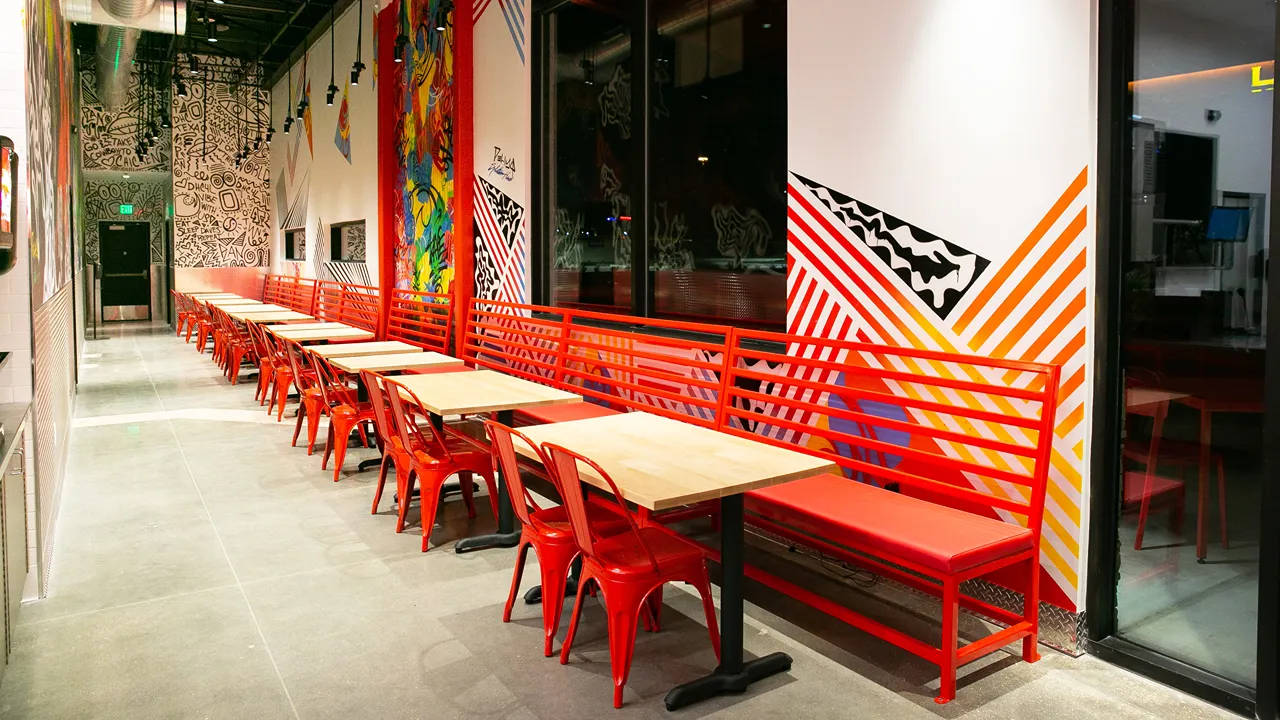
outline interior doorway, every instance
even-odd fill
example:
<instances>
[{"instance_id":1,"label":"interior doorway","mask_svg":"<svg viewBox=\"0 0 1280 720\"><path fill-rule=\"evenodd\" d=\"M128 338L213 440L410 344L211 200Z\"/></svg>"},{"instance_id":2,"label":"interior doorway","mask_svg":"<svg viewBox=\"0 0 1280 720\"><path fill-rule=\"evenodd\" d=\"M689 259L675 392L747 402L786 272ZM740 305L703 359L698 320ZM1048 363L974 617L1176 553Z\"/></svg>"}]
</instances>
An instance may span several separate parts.
<instances>
[{"instance_id":1,"label":"interior doorway","mask_svg":"<svg viewBox=\"0 0 1280 720\"><path fill-rule=\"evenodd\" d=\"M149 320L151 316L150 227L149 222L100 222L101 291L101 315L104 321L135 320Z\"/></svg>"}]
</instances>

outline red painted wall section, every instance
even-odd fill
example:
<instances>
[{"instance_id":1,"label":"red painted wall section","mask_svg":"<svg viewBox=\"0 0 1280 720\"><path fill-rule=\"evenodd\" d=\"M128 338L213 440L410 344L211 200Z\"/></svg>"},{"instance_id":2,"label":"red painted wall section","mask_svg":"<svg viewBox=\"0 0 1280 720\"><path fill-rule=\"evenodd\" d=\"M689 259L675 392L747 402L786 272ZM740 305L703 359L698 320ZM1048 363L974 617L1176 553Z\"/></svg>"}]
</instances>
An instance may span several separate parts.
<instances>
[{"instance_id":1,"label":"red painted wall section","mask_svg":"<svg viewBox=\"0 0 1280 720\"><path fill-rule=\"evenodd\" d=\"M379 276L376 281L380 289L382 326L384 333L389 311L389 299L395 286L395 229L394 203L398 202L396 182L396 148L399 136L400 117L398 102L397 88L403 88L403 64L395 62L395 40L398 34L399 2L395 1L381 10L377 17L378 29L375 53L377 60L378 85L377 90L378 116L377 148L378 162L378 208L380 235L375 241L379 258Z\"/></svg>"},{"instance_id":2,"label":"red painted wall section","mask_svg":"<svg viewBox=\"0 0 1280 720\"><path fill-rule=\"evenodd\" d=\"M474 195L473 191L474 145L474 37L473 0L457 0L453 13L455 26L454 71L456 106L454 148L455 176L454 241L453 256L455 264L454 289L453 299L456 352L460 355L464 339L466 311L474 290L475 238L473 228Z\"/></svg>"}]
</instances>

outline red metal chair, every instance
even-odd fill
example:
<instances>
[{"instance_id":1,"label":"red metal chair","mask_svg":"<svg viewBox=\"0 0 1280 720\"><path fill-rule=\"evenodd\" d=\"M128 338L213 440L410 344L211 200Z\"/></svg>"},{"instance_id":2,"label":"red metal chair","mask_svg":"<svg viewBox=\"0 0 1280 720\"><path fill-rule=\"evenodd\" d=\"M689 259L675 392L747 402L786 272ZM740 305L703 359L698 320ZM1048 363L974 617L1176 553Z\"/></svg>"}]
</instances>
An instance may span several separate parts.
<instances>
[{"instance_id":1,"label":"red metal chair","mask_svg":"<svg viewBox=\"0 0 1280 720\"><path fill-rule=\"evenodd\" d=\"M561 653L561 663L566 665L581 613L586 589L593 584L601 591L608 606L608 629L614 690L614 708L622 707L623 691L629 673L638 626L643 610L651 610L656 621L663 585L668 582L683 582L693 585L701 596L711 641L719 658L720 644L716 616L703 551L699 546L662 528L651 526L639 527L628 511L622 514L628 526L625 532L608 537L593 521L581 492L576 492L581 486L578 462L585 464L607 483L620 507L625 507L617 487L605 471L590 459L554 444L543 444L542 449L550 461L547 467L560 490L573 536L583 556L583 567L571 623Z\"/></svg>"},{"instance_id":2,"label":"red metal chair","mask_svg":"<svg viewBox=\"0 0 1280 720\"><path fill-rule=\"evenodd\" d=\"M171 289L171 294L174 300L175 311L176 313L175 334L180 337L186 329L188 337L188 343L192 327L197 320L196 314L192 310L189 296Z\"/></svg>"},{"instance_id":3,"label":"red metal chair","mask_svg":"<svg viewBox=\"0 0 1280 720\"><path fill-rule=\"evenodd\" d=\"M299 343L284 340L285 349L291 368L294 382L299 394L300 402L294 434L291 442L295 447L305 418L308 429L308 456L313 453L314 445L318 432L320 418L327 408L320 390L317 371L309 365L309 358Z\"/></svg>"},{"instance_id":4,"label":"red metal chair","mask_svg":"<svg viewBox=\"0 0 1280 720\"><path fill-rule=\"evenodd\" d=\"M376 438L382 454L377 487L370 514L377 514L385 484L389 461L394 468L398 479L406 478L411 465L390 407L390 401L385 380L382 376L367 370L361 370L360 376L368 392L373 410Z\"/></svg>"},{"instance_id":5,"label":"red metal chair","mask_svg":"<svg viewBox=\"0 0 1280 720\"><path fill-rule=\"evenodd\" d=\"M510 593L503 612L503 622L509 622L530 547L536 551L541 579L543 617L545 634L544 655L550 658L554 639L559 627L570 566L580 552L569 525L569 517L563 505L541 509L523 483L514 447L514 436L535 450L543 467L549 467L549 463L536 444L520 432L495 421L486 420L485 425L491 444L494 467L501 470L515 514L523 526ZM609 509L590 502L587 512L592 528L604 535L613 535L626 530L621 508Z\"/></svg>"},{"instance_id":6,"label":"red metal chair","mask_svg":"<svg viewBox=\"0 0 1280 720\"><path fill-rule=\"evenodd\" d=\"M322 401L330 420L325 452L322 458L322 469L326 469L329 456L333 454L335 463L334 482L338 482L350 436L353 430L360 429L360 438L363 445L369 447L363 427L374 421L374 411L371 403L358 401L358 389L348 384L345 377L336 370L327 359L313 352L309 352L311 363L317 373Z\"/></svg>"},{"instance_id":7,"label":"red metal chair","mask_svg":"<svg viewBox=\"0 0 1280 720\"><path fill-rule=\"evenodd\" d=\"M393 418L406 452L411 471L403 476L397 473L399 505L397 532L402 532L415 479L421 487L422 551L428 551L430 536L439 506L439 500L445 479L459 473L462 493L471 517L475 516L470 473L478 474L486 480L493 517L498 517L498 499L492 464L489 453L475 450L471 442L445 432L443 427L433 427L430 433L423 433L416 419L423 404L411 390L394 379L384 377Z\"/></svg>"}]
</instances>

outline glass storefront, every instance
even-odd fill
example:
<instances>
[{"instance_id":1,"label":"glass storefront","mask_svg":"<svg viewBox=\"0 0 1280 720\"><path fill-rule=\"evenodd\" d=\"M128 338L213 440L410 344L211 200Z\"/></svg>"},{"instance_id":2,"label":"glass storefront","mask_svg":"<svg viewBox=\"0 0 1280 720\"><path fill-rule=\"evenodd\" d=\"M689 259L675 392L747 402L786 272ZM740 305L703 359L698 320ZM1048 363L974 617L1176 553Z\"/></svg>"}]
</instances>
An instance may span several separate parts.
<instances>
[{"instance_id":1,"label":"glass storefront","mask_svg":"<svg viewBox=\"0 0 1280 720\"><path fill-rule=\"evenodd\" d=\"M1102 5L1122 20L1113 30L1112 81L1124 83L1127 96L1108 111L1116 118L1109 141L1120 147L1104 189L1115 206L1107 246L1113 290L1108 342L1116 344L1104 379L1120 408L1107 436L1097 438L1098 453L1109 453L1107 487L1109 557L1094 580L1111 605L1111 616L1092 620L1092 633L1157 666L1251 702L1259 682L1259 577L1274 572L1259 549L1267 526L1263 509L1271 472L1265 443L1268 303L1276 7L1266 2L1183 3L1166 0L1113 0Z\"/></svg>"}]
</instances>

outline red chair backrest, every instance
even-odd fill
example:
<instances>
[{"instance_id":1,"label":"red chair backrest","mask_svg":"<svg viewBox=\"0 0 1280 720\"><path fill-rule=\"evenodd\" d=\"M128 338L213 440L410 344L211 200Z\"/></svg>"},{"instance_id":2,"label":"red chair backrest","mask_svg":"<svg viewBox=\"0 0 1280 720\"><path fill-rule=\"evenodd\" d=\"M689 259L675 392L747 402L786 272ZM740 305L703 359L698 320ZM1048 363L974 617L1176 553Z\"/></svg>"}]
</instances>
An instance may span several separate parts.
<instances>
[{"instance_id":1,"label":"red chair backrest","mask_svg":"<svg viewBox=\"0 0 1280 720\"><path fill-rule=\"evenodd\" d=\"M579 548L585 555L595 558L594 545L599 538L591 527L578 466L579 462L589 465L608 485L619 507L623 508L622 515L627 519L629 530L643 549L654 571L658 572L658 565L653 552L644 541L615 483L600 466L586 457L560 446L545 442L541 449L549 461L546 466L562 497L563 504L567 512L574 537Z\"/></svg>"},{"instance_id":2,"label":"red chair backrest","mask_svg":"<svg viewBox=\"0 0 1280 720\"><path fill-rule=\"evenodd\" d=\"M559 381L563 364L563 343L565 310L474 298L469 308L463 347L463 359L472 365L492 369L533 381L554 385Z\"/></svg>"},{"instance_id":3,"label":"red chair backrest","mask_svg":"<svg viewBox=\"0 0 1280 720\"><path fill-rule=\"evenodd\" d=\"M345 405L352 407L356 406L358 397L356 389L347 385L344 376L323 356L316 353L312 350L304 348L303 351L306 355L317 376L317 383L324 403L330 406Z\"/></svg>"},{"instance_id":4,"label":"red chair backrest","mask_svg":"<svg viewBox=\"0 0 1280 720\"><path fill-rule=\"evenodd\" d=\"M311 388L317 380L306 372L310 368L307 364L308 360L300 344L284 338L282 342L293 374L293 380L297 389L301 392Z\"/></svg>"},{"instance_id":5,"label":"red chair backrest","mask_svg":"<svg viewBox=\"0 0 1280 720\"><path fill-rule=\"evenodd\" d=\"M415 448L423 449L436 460L452 462L452 456L441 434L444 430L433 428L429 435L423 434L416 418L418 414L426 414L418 397L407 387L393 378L383 376L387 391L387 395L394 420L405 448L411 452Z\"/></svg>"},{"instance_id":6,"label":"red chair backrest","mask_svg":"<svg viewBox=\"0 0 1280 720\"><path fill-rule=\"evenodd\" d=\"M391 294L386 339L405 342L432 351L449 354L449 342L452 325L450 295L444 294L395 289Z\"/></svg>"},{"instance_id":7,"label":"red chair backrest","mask_svg":"<svg viewBox=\"0 0 1280 720\"><path fill-rule=\"evenodd\" d=\"M393 438L399 439L400 433L390 412L388 391L383 377L369 370L360 370L360 376L368 393L374 413L375 427L384 444L389 444ZM384 446L384 454L388 450Z\"/></svg>"},{"instance_id":8,"label":"red chair backrest","mask_svg":"<svg viewBox=\"0 0 1280 720\"><path fill-rule=\"evenodd\" d=\"M899 483L903 492L990 516L997 509L1025 517L1038 540L1051 455L1059 369L1055 366L738 329L733 334L719 429L725 432L834 459L851 478Z\"/></svg>"},{"instance_id":9,"label":"red chair backrest","mask_svg":"<svg viewBox=\"0 0 1280 720\"><path fill-rule=\"evenodd\" d=\"M508 494L516 515L523 524L530 524L530 509L535 512L541 509L524 484L520 474L519 464L514 446L514 438L518 437L521 441L536 452L543 467L549 467L549 462L540 448L522 433L507 426L492 420L485 420L485 425L488 436L495 469L499 470L508 488Z\"/></svg>"}]
</instances>

